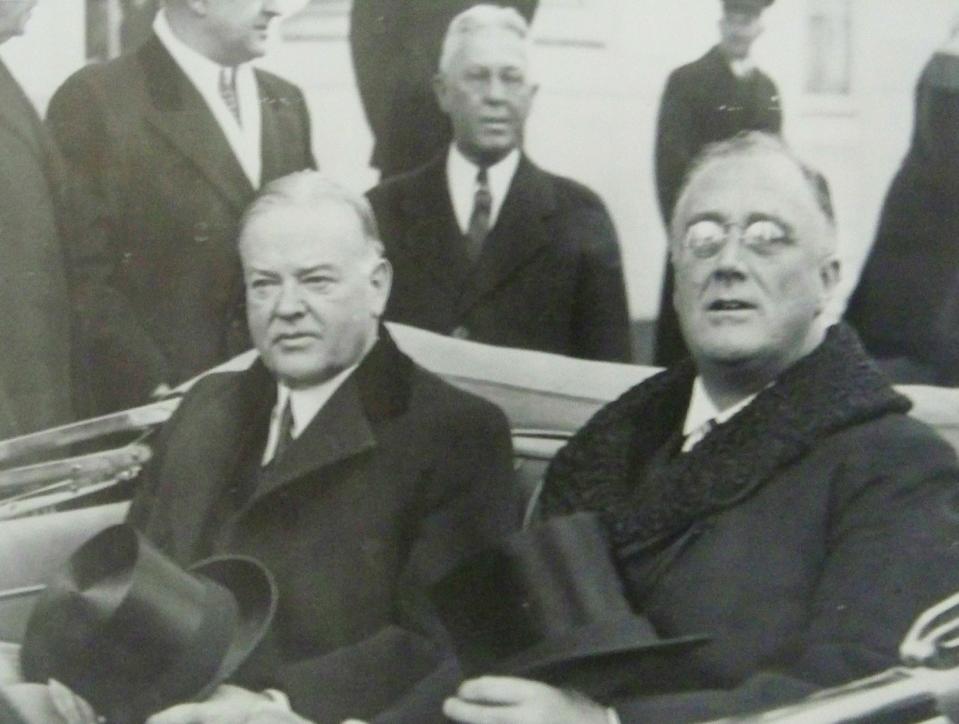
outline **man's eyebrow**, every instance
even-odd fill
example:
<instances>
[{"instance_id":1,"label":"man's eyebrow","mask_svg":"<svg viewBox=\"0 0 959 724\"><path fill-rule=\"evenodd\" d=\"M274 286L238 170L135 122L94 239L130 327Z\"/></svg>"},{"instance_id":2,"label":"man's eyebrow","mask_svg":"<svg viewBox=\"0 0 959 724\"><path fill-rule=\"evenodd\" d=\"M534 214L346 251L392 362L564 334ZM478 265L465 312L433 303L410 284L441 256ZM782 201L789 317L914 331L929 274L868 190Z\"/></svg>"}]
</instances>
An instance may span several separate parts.
<instances>
[{"instance_id":1,"label":"man's eyebrow","mask_svg":"<svg viewBox=\"0 0 959 724\"><path fill-rule=\"evenodd\" d=\"M712 221L721 224L725 224L725 218L719 212L713 211L703 211L692 215L685 223L684 228L688 229L692 225L701 221Z\"/></svg>"},{"instance_id":2,"label":"man's eyebrow","mask_svg":"<svg viewBox=\"0 0 959 724\"><path fill-rule=\"evenodd\" d=\"M780 216L772 213L764 212L754 212L748 215L746 222L747 226L757 222L765 221L773 223L779 226L786 232L791 233L794 231L794 226Z\"/></svg>"},{"instance_id":3,"label":"man's eyebrow","mask_svg":"<svg viewBox=\"0 0 959 724\"><path fill-rule=\"evenodd\" d=\"M299 268L295 272L297 276L303 276L321 272L331 272L338 273L340 268L336 265L331 263L321 263L315 265Z\"/></svg>"}]
</instances>

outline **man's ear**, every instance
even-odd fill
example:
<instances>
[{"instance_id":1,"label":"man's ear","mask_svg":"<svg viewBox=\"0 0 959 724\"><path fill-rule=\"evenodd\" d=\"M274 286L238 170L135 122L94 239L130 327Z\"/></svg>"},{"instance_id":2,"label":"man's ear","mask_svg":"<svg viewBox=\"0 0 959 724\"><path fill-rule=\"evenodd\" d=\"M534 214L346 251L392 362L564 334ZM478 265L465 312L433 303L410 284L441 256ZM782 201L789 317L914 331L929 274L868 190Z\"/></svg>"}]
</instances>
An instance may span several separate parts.
<instances>
[{"instance_id":1,"label":"man's ear","mask_svg":"<svg viewBox=\"0 0 959 724\"><path fill-rule=\"evenodd\" d=\"M445 114L449 114L448 101L448 89L445 77L441 71L434 75L432 83L434 93L440 108Z\"/></svg>"},{"instance_id":2,"label":"man's ear","mask_svg":"<svg viewBox=\"0 0 959 724\"><path fill-rule=\"evenodd\" d=\"M373 297L373 301L371 306L374 318L379 318L383 315L389 296L392 284L393 272L390 262L385 258L381 257L375 263L370 273L370 284Z\"/></svg>"},{"instance_id":3,"label":"man's ear","mask_svg":"<svg viewBox=\"0 0 959 724\"><path fill-rule=\"evenodd\" d=\"M841 279L841 265L839 259L831 255L821 263L819 271L820 279L822 284L823 292L822 302L820 311L824 310L832 299Z\"/></svg>"}]
</instances>

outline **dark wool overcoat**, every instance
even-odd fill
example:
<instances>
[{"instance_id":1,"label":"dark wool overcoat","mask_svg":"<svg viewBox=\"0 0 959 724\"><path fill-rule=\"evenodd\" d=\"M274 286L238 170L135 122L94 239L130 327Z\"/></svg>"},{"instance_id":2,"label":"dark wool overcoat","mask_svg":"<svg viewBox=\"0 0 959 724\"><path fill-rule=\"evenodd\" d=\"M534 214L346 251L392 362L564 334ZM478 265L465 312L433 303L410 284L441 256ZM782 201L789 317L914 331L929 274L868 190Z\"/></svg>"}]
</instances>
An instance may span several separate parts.
<instances>
[{"instance_id":1,"label":"dark wool overcoat","mask_svg":"<svg viewBox=\"0 0 959 724\"><path fill-rule=\"evenodd\" d=\"M319 724L338 723L349 716L371 718L445 658L444 636L424 593L425 586L465 554L517 528L520 516L519 492L512 480L511 446L506 418L493 405L454 388L413 364L385 335L259 483L250 486L250 474L259 467L276 393L275 381L260 362L246 372L209 375L191 390L154 445L154 457L129 515L130 521L182 565L216 553L246 554L261 560L276 576L280 597L270 641L275 658L264 656L238 682L253 688L274 686L290 696L294 710Z\"/></svg>"},{"instance_id":2,"label":"dark wool overcoat","mask_svg":"<svg viewBox=\"0 0 959 724\"><path fill-rule=\"evenodd\" d=\"M87 363L101 409L122 408L142 402L159 383L176 384L249 347L242 311L241 274L235 243L239 218L255 192L207 104L155 35L136 51L106 63L87 66L70 77L52 97L47 120L71 167L100 211L99 234L86 234L73 252L77 282L76 301L82 324ZM262 183L313 165L307 107L298 87L258 69L255 73L262 107Z\"/></svg>"},{"instance_id":3,"label":"dark wool overcoat","mask_svg":"<svg viewBox=\"0 0 959 724\"><path fill-rule=\"evenodd\" d=\"M394 284L386 314L390 320L489 344L538 350L590 359L628 361L630 357L628 315L620 252L613 224L602 201L590 190L574 181L545 172L523 156L476 265L471 263L448 195L445 152L425 166L381 184L368 192L388 255L394 267Z\"/></svg>"},{"instance_id":4,"label":"dark wool overcoat","mask_svg":"<svg viewBox=\"0 0 959 724\"><path fill-rule=\"evenodd\" d=\"M857 328L869 353L881 360L899 360L890 370L900 382L959 385L959 215L959 136L959 56L936 53L926 65L919 80L915 97L915 124L911 146L891 184L883 206L875 241L847 310L847 319Z\"/></svg>"},{"instance_id":5,"label":"dark wool overcoat","mask_svg":"<svg viewBox=\"0 0 959 724\"><path fill-rule=\"evenodd\" d=\"M600 411L557 456L548 473L541 504L547 516L588 509L601 512L609 527L614 554L633 608L647 615L662 635L701 633L712 636L711 642L690 654L636 672L635 688L613 698L624 723L699 721L772 707L813 691L874 673L898 663L897 647L915 617L927 607L959 589L959 475L953 450L927 426L905 415L910 403L891 389L866 356L849 327L832 327L823 345L796 364L726 423L719 425L688 453L677 452L695 370L686 365L646 380Z\"/></svg>"}]
</instances>

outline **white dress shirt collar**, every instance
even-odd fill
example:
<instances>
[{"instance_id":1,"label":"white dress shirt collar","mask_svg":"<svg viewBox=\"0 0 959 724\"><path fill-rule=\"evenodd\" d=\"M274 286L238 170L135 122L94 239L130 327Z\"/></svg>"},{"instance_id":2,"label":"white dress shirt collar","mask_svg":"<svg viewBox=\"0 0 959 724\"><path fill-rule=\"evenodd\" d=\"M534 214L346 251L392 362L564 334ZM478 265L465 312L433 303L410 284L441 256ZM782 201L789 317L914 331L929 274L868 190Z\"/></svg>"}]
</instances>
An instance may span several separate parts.
<instances>
[{"instance_id":1,"label":"white dress shirt collar","mask_svg":"<svg viewBox=\"0 0 959 724\"><path fill-rule=\"evenodd\" d=\"M298 438L336 391L356 369L359 363L345 369L330 379L311 387L292 390L281 383L277 383L277 401L272 412L268 437L261 464L265 465L272 459L278 440L280 421L283 410L289 399L293 420L291 434L294 439Z\"/></svg>"},{"instance_id":2,"label":"white dress shirt collar","mask_svg":"<svg viewBox=\"0 0 959 724\"><path fill-rule=\"evenodd\" d=\"M695 431L703 427L707 422L711 421L718 425L727 421L753 401L758 393L750 395L721 411L717 407L707 393L703 384L701 377L697 376L694 381L690 400L683 428L683 436L688 436Z\"/></svg>"},{"instance_id":3,"label":"white dress shirt collar","mask_svg":"<svg viewBox=\"0 0 959 724\"><path fill-rule=\"evenodd\" d=\"M755 65L750 57L739 59L733 59L729 60L730 69L734 76L741 79L750 75L755 69Z\"/></svg>"},{"instance_id":4,"label":"white dress shirt collar","mask_svg":"<svg viewBox=\"0 0 959 724\"><path fill-rule=\"evenodd\" d=\"M453 142L448 153L446 169L448 189L459 229L465 234L468 229L473 209L477 185L476 180L480 167L466 157ZM490 229L494 226L520 161L520 150L514 149L502 159L487 169L489 187L492 199L490 219Z\"/></svg>"},{"instance_id":5,"label":"white dress shirt collar","mask_svg":"<svg viewBox=\"0 0 959 724\"><path fill-rule=\"evenodd\" d=\"M225 136L244 172L255 189L259 187L262 167L261 154L261 110L256 80L251 64L245 63L235 67L236 92L242 125L235 117L220 94L219 88L220 76L223 67L187 45L176 36L170 26L165 12L162 8L156 15L153 25L153 31L179 67L203 98Z\"/></svg>"}]
</instances>

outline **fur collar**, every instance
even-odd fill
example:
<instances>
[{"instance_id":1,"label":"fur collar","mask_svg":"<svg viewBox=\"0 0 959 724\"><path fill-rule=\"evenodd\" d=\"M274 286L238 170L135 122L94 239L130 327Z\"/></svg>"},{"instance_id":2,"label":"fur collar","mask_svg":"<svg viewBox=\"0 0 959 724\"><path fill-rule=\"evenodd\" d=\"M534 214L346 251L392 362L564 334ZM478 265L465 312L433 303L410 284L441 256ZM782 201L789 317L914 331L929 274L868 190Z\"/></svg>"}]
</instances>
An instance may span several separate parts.
<instances>
[{"instance_id":1,"label":"fur collar","mask_svg":"<svg viewBox=\"0 0 959 724\"><path fill-rule=\"evenodd\" d=\"M652 456L679 437L696 371L689 361L644 381L601 410L557 455L548 471L542 498L542 511L548 516L582 510L601 512L620 555L628 555L655 546L686 530L695 521L738 503L831 434L892 412L908 412L910 401L894 391L863 350L854 332L846 324L832 327L821 345L785 372L775 384L760 392L751 404L711 432L690 452L665 458L646 475L641 472Z\"/></svg>"}]
</instances>

